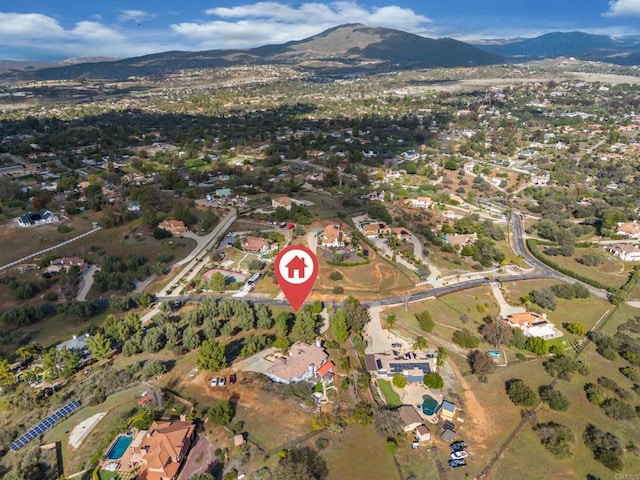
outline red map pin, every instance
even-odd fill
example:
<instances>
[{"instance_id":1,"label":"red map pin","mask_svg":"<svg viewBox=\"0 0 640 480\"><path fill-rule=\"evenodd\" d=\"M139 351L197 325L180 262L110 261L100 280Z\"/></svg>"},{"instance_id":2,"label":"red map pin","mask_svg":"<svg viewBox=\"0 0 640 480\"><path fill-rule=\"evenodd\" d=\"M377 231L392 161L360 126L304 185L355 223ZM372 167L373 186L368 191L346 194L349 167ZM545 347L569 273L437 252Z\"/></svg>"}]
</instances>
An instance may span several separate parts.
<instances>
[{"instance_id":1,"label":"red map pin","mask_svg":"<svg viewBox=\"0 0 640 480\"><path fill-rule=\"evenodd\" d=\"M280 252L275 260L274 271L278 284L295 312L299 310L308 296L317 278L319 268L319 264L316 255L309 249L303 246L291 246L287 247Z\"/></svg>"}]
</instances>

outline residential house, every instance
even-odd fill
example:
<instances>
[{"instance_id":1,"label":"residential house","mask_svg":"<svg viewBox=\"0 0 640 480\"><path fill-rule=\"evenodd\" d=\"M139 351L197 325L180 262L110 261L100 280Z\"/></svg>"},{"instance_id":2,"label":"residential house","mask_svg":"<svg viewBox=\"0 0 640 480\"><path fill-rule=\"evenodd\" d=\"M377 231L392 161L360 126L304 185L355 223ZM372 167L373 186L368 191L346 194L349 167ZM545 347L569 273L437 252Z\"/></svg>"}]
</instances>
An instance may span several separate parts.
<instances>
[{"instance_id":1,"label":"residential house","mask_svg":"<svg viewBox=\"0 0 640 480\"><path fill-rule=\"evenodd\" d=\"M269 378L276 382L286 384L299 382L310 379L315 378L319 369L324 365L327 360L328 356L327 352L320 345L313 345L301 342L297 342L290 346L287 356L277 357L273 360L273 364L269 367L265 373Z\"/></svg>"},{"instance_id":2,"label":"residential house","mask_svg":"<svg viewBox=\"0 0 640 480\"><path fill-rule=\"evenodd\" d=\"M86 262L82 258L76 257L64 257L56 259L50 261L50 265L56 266L63 267L67 269L73 266L77 266L82 270L86 266Z\"/></svg>"},{"instance_id":3,"label":"residential house","mask_svg":"<svg viewBox=\"0 0 640 480\"><path fill-rule=\"evenodd\" d=\"M444 211L440 212L441 216L447 219L451 219L455 220L464 218L464 215L455 211L451 210L442 210Z\"/></svg>"},{"instance_id":4,"label":"residential house","mask_svg":"<svg viewBox=\"0 0 640 480\"><path fill-rule=\"evenodd\" d=\"M640 249L637 245L621 244L614 244L610 245L608 249L610 253L624 261L640 261Z\"/></svg>"},{"instance_id":5,"label":"residential house","mask_svg":"<svg viewBox=\"0 0 640 480\"><path fill-rule=\"evenodd\" d=\"M640 239L640 224L635 220L631 222L622 222L618 223L618 228L616 234L627 238Z\"/></svg>"},{"instance_id":6,"label":"residential house","mask_svg":"<svg viewBox=\"0 0 640 480\"><path fill-rule=\"evenodd\" d=\"M272 200L272 206L273 208L277 208L281 207L287 210L291 210L292 206L293 202L294 203L292 199L288 197L278 197L273 199Z\"/></svg>"},{"instance_id":7,"label":"residential house","mask_svg":"<svg viewBox=\"0 0 640 480\"><path fill-rule=\"evenodd\" d=\"M454 416L456 412L456 405L449 401L443 400L439 411L440 415L443 420L452 422L454 420Z\"/></svg>"},{"instance_id":8,"label":"residential house","mask_svg":"<svg viewBox=\"0 0 640 480\"><path fill-rule=\"evenodd\" d=\"M137 480L171 480L175 479L178 471L195 437L195 424L186 421L184 416L179 420L157 421L152 424L148 430L141 430L130 445L133 453L129 461L130 467L139 469Z\"/></svg>"},{"instance_id":9,"label":"residential house","mask_svg":"<svg viewBox=\"0 0 640 480\"><path fill-rule=\"evenodd\" d=\"M30 212L18 218L17 222L18 226L23 227L30 227L43 225L48 224L58 223L59 219L57 215L45 209L43 209L37 212Z\"/></svg>"},{"instance_id":10,"label":"residential house","mask_svg":"<svg viewBox=\"0 0 640 480\"><path fill-rule=\"evenodd\" d=\"M60 351L66 348L67 350L74 351L80 353L84 353L88 352L88 341L91 335L87 334L77 336L73 335L72 339L59 343L56 347L57 350Z\"/></svg>"},{"instance_id":11,"label":"residential house","mask_svg":"<svg viewBox=\"0 0 640 480\"><path fill-rule=\"evenodd\" d=\"M416 439L416 441L421 442L428 442L431 440L431 436L428 428L423 424L417 427L415 431Z\"/></svg>"},{"instance_id":12,"label":"residential house","mask_svg":"<svg viewBox=\"0 0 640 480\"><path fill-rule=\"evenodd\" d=\"M258 254L265 253L269 251L272 243L271 240L260 237L252 236L248 236L243 239L241 244L244 251L250 253Z\"/></svg>"},{"instance_id":13,"label":"residential house","mask_svg":"<svg viewBox=\"0 0 640 480\"><path fill-rule=\"evenodd\" d=\"M546 314L540 314L533 312L526 312L522 313L515 313L507 316L506 320L509 326L513 328L520 328L526 337L539 337L545 339L551 339L561 335L561 332L557 331L553 323L549 322L546 318Z\"/></svg>"},{"instance_id":14,"label":"residential house","mask_svg":"<svg viewBox=\"0 0 640 480\"><path fill-rule=\"evenodd\" d=\"M417 208L427 209L431 207L432 202L430 198L421 196L411 200L411 206Z\"/></svg>"},{"instance_id":15,"label":"residential house","mask_svg":"<svg viewBox=\"0 0 640 480\"><path fill-rule=\"evenodd\" d=\"M478 238L476 233L470 234L459 234L447 235L444 241L455 248L460 248L467 245L471 245L475 243Z\"/></svg>"},{"instance_id":16,"label":"residential house","mask_svg":"<svg viewBox=\"0 0 640 480\"><path fill-rule=\"evenodd\" d=\"M370 373L374 373L379 377L391 380L395 374L399 373L404 374L408 382L421 383L425 375L429 373L437 370L435 359L428 357L425 353L419 352L409 352L402 355L397 355L384 353L380 354L365 354L365 364L367 369Z\"/></svg>"},{"instance_id":17,"label":"residential house","mask_svg":"<svg viewBox=\"0 0 640 480\"><path fill-rule=\"evenodd\" d=\"M414 407L410 405L401 405L397 410L400 416L402 423L404 432L408 432L413 431L423 424L422 418Z\"/></svg>"},{"instance_id":18,"label":"residential house","mask_svg":"<svg viewBox=\"0 0 640 480\"><path fill-rule=\"evenodd\" d=\"M384 223L380 222L373 222L375 223L370 223L363 226L363 231L364 235L368 238L377 238L382 236L391 232L391 228Z\"/></svg>"},{"instance_id":19,"label":"residential house","mask_svg":"<svg viewBox=\"0 0 640 480\"><path fill-rule=\"evenodd\" d=\"M401 227L396 227L398 228L393 228L391 229L394 234L395 234L397 238L404 242L408 240L412 236L411 232L406 229Z\"/></svg>"},{"instance_id":20,"label":"residential house","mask_svg":"<svg viewBox=\"0 0 640 480\"><path fill-rule=\"evenodd\" d=\"M187 232L187 228L184 222L180 220L165 220L158 224L158 228L160 228L170 232L173 236L178 236Z\"/></svg>"},{"instance_id":21,"label":"residential house","mask_svg":"<svg viewBox=\"0 0 640 480\"><path fill-rule=\"evenodd\" d=\"M335 248L344 247L347 239L346 233L342 230L340 225L336 224L332 224L326 226L323 232L322 240L321 245L326 248Z\"/></svg>"},{"instance_id":22,"label":"residential house","mask_svg":"<svg viewBox=\"0 0 640 480\"><path fill-rule=\"evenodd\" d=\"M318 368L316 372L319 377L323 379L327 379L328 378L333 374L333 370L336 364L332 361L327 361Z\"/></svg>"}]
</instances>

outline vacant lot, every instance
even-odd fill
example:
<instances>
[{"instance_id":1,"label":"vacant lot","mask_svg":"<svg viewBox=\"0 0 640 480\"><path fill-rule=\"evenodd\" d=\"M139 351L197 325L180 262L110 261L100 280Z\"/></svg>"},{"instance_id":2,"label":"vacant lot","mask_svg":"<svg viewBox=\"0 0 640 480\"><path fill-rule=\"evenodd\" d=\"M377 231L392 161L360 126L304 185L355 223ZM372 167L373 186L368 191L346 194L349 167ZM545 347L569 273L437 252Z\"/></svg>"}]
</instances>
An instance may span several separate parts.
<instances>
[{"instance_id":1,"label":"vacant lot","mask_svg":"<svg viewBox=\"0 0 640 480\"><path fill-rule=\"evenodd\" d=\"M576 248L573 257L553 256L554 257L547 256L548 259L563 267L573 271L579 274L597 281L605 285L609 285L615 287L621 287L627 281L629 274L632 265L615 258L608 254L601 248L594 249L590 248ZM605 261L601 265L595 266L588 266L580 264L576 259L593 252L605 255ZM543 252L544 247L538 246L538 251Z\"/></svg>"},{"instance_id":2,"label":"vacant lot","mask_svg":"<svg viewBox=\"0 0 640 480\"><path fill-rule=\"evenodd\" d=\"M332 434L328 432L321 435L330 440L329 447L321 452L322 457L326 460L329 470L328 480L361 479L398 479L398 474L394 465L393 458L385 451L385 440L378 435L372 425L365 426L351 425L341 434Z\"/></svg>"}]
</instances>

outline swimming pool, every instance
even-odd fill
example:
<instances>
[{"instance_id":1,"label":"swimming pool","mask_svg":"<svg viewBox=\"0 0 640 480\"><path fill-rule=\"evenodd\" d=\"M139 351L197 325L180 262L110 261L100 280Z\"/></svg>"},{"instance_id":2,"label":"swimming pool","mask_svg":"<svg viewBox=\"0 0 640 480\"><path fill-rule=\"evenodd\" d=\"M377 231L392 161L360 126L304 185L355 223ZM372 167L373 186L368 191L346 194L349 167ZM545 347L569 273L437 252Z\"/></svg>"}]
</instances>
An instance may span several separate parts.
<instances>
[{"instance_id":1,"label":"swimming pool","mask_svg":"<svg viewBox=\"0 0 640 480\"><path fill-rule=\"evenodd\" d=\"M422 410L425 415L430 416L436 414L439 409L439 402L435 399L429 395L424 395L423 398Z\"/></svg>"},{"instance_id":2,"label":"swimming pool","mask_svg":"<svg viewBox=\"0 0 640 480\"><path fill-rule=\"evenodd\" d=\"M108 451L106 455L106 460L117 460L121 458L133 440L133 436L119 435L115 442Z\"/></svg>"}]
</instances>

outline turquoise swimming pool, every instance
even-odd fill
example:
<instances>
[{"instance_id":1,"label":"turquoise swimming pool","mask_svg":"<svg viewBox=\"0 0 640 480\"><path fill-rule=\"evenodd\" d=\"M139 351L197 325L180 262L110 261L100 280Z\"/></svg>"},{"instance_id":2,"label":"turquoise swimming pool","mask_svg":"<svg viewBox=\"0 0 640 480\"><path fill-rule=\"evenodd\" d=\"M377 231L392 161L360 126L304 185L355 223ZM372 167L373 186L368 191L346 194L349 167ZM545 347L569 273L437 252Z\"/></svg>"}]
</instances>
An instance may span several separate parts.
<instances>
[{"instance_id":1,"label":"turquoise swimming pool","mask_svg":"<svg viewBox=\"0 0 640 480\"><path fill-rule=\"evenodd\" d=\"M422 410L425 415L430 416L436 414L439 409L439 402L435 399L429 395L424 395L423 398Z\"/></svg>"},{"instance_id":2,"label":"turquoise swimming pool","mask_svg":"<svg viewBox=\"0 0 640 480\"><path fill-rule=\"evenodd\" d=\"M119 435L115 442L108 451L106 455L106 460L117 460L121 458L133 440L133 436Z\"/></svg>"}]
</instances>

